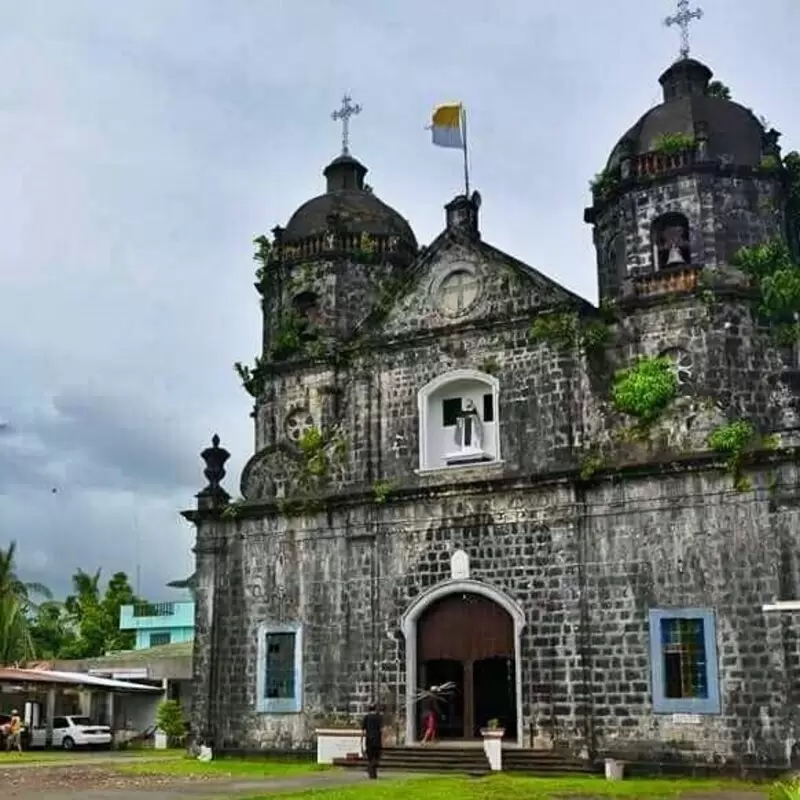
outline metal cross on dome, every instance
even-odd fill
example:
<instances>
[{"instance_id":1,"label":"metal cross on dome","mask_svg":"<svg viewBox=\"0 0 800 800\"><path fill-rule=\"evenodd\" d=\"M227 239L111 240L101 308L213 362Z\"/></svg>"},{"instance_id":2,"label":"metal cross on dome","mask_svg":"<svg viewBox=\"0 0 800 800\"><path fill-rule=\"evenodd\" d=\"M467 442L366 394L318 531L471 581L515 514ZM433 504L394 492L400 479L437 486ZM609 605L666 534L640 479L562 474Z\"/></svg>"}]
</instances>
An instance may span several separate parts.
<instances>
[{"instance_id":1,"label":"metal cross on dome","mask_svg":"<svg viewBox=\"0 0 800 800\"><path fill-rule=\"evenodd\" d=\"M349 123L350 117L359 114L362 109L361 104L352 104L352 98L349 94L345 94L342 101L342 107L331 114L333 121L342 121L342 155L349 155Z\"/></svg>"},{"instance_id":2,"label":"metal cross on dome","mask_svg":"<svg viewBox=\"0 0 800 800\"><path fill-rule=\"evenodd\" d=\"M690 50L689 31L689 25L694 19L698 20L702 18L704 13L701 7L694 10L689 10L689 0L677 0L677 15L665 18L664 23L667 27L675 25L679 26L681 33L681 47L680 51L682 59L688 58Z\"/></svg>"}]
</instances>

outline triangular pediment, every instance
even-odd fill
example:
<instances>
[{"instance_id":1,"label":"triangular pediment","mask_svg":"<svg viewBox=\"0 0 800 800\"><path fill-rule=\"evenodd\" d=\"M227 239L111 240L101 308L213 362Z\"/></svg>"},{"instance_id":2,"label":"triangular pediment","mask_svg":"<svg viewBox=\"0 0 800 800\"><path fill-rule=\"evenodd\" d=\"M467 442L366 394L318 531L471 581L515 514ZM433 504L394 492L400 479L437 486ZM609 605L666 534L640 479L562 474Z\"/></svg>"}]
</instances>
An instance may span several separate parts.
<instances>
[{"instance_id":1,"label":"triangular pediment","mask_svg":"<svg viewBox=\"0 0 800 800\"><path fill-rule=\"evenodd\" d=\"M588 305L585 301L531 267L481 241L445 232L419 257L409 271L407 278L381 316L372 320L371 333L393 339L414 332L452 327L464 324L529 317L538 310L571 305L577 309Z\"/></svg>"}]
</instances>

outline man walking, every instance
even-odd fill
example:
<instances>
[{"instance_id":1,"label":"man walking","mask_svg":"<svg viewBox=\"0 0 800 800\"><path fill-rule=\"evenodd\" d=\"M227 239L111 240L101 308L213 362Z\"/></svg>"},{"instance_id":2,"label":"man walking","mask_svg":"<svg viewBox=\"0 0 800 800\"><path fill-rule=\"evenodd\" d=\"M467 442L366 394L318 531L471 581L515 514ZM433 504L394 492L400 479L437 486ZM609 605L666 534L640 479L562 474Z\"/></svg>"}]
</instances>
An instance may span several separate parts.
<instances>
[{"instance_id":1,"label":"man walking","mask_svg":"<svg viewBox=\"0 0 800 800\"><path fill-rule=\"evenodd\" d=\"M371 704L362 722L362 749L367 760L367 774L370 779L376 779L382 746L382 720L375 704Z\"/></svg>"}]
</instances>

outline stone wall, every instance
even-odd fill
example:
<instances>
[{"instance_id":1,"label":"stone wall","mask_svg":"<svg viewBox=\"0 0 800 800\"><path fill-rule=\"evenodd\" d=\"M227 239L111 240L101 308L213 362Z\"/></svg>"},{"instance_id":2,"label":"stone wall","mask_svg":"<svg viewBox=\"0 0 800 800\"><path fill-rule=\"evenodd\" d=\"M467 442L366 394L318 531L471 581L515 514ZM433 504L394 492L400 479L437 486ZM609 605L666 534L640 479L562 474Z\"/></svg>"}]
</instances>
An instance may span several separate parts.
<instances>
[{"instance_id":1,"label":"stone wall","mask_svg":"<svg viewBox=\"0 0 800 800\"><path fill-rule=\"evenodd\" d=\"M669 174L632 185L594 209L594 235L598 258L600 297L617 297L626 278L653 272L652 223L667 212L679 212L689 220L691 261L708 269L724 268L739 248L784 235L785 227L780 180L773 174L741 168L714 165L684 169L682 174Z\"/></svg>"},{"instance_id":2,"label":"stone wall","mask_svg":"<svg viewBox=\"0 0 800 800\"><path fill-rule=\"evenodd\" d=\"M523 607L527 619L522 642L523 729L578 751L586 745L628 755L694 751L694 757L743 757L749 750L780 760L791 732L800 653L789 619L763 613L762 604L797 595L797 468L786 464L777 468L777 489L735 493L725 472L699 468L682 474L601 479L587 486L567 482L485 487L479 480L455 489L425 490L413 496L389 498L385 504L333 509L326 513L229 521L216 559L221 577L214 589L216 635L212 644L208 628L197 629L197 664L202 675L213 647L216 686L211 692L219 740L229 747L305 747L317 725L354 720L375 697L394 715L398 696L402 718L405 695L403 648L392 638L411 599L450 576L450 556L459 548L469 554L472 576L505 592ZM648 613L651 607L711 607L716 610L723 714L701 718L700 724L680 724L651 712ZM305 701L302 715L256 715L257 626L264 621L301 621L304 627ZM206 575L199 574L198 607L207 608ZM196 725L204 728L204 703L195 698ZM754 485L765 486L767 475L755 476Z\"/></svg>"}]
</instances>

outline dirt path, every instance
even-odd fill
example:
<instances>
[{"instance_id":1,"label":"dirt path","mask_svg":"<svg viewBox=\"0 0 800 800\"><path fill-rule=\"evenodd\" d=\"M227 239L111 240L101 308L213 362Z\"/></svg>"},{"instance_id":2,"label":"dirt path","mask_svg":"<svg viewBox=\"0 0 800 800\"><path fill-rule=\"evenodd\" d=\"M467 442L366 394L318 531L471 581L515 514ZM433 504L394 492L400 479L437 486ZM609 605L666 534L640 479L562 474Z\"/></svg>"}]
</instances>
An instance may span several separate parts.
<instances>
[{"instance_id":1,"label":"dirt path","mask_svg":"<svg viewBox=\"0 0 800 800\"><path fill-rule=\"evenodd\" d=\"M317 788L324 788L354 784L368 780L364 774L352 771L328 772L262 780L196 776L184 777L149 775L128 775L97 767L54 767L37 770L19 769L0 771L0 782L2 799L27 800L191 800L195 798L215 798ZM408 777L401 775L392 775L392 779Z\"/></svg>"}]
</instances>

